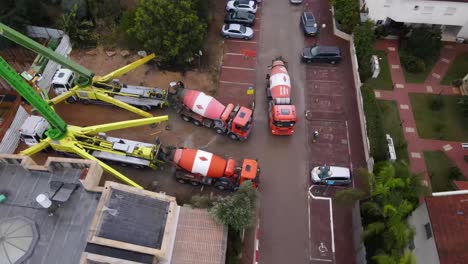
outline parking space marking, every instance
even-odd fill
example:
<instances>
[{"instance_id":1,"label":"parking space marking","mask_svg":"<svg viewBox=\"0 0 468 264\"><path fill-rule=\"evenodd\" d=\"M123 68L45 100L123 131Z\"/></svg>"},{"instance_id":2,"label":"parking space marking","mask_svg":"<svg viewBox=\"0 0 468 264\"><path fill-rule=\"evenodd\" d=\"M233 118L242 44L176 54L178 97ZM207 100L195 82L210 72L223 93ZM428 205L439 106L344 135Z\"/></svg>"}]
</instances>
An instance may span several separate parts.
<instances>
[{"instance_id":1,"label":"parking space marking","mask_svg":"<svg viewBox=\"0 0 468 264\"><path fill-rule=\"evenodd\" d=\"M244 54L238 53L231 53L227 52L229 53L225 53L225 55L236 56L246 56Z\"/></svg>"},{"instance_id":2,"label":"parking space marking","mask_svg":"<svg viewBox=\"0 0 468 264\"><path fill-rule=\"evenodd\" d=\"M244 40L245 41L239 40L235 40L229 39L225 41L240 43L251 43L255 44L258 42L254 41Z\"/></svg>"},{"instance_id":3,"label":"parking space marking","mask_svg":"<svg viewBox=\"0 0 468 264\"><path fill-rule=\"evenodd\" d=\"M333 211L332 198L328 197L318 196L314 196L312 193L312 188L316 186L315 185L311 185L309 188L308 192L312 199L317 200L324 200L328 202L329 203L330 221L331 239L332 255L336 254L335 253L334 231L333 216Z\"/></svg>"},{"instance_id":4,"label":"parking space marking","mask_svg":"<svg viewBox=\"0 0 468 264\"><path fill-rule=\"evenodd\" d=\"M253 68L248 68L238 67L226 66L222 66L222 68L232 69L241 70L251 70L255 71L257 69Z\"/></svg>"},{"instance_id":5,"label":"parking space marking","mask_svg":"<svg viewBox=\"0 0 468 264\"><path fill-rule=\"evenodd\" d=\"M232 84L247 85L252 85L252 86L255 84L251 83L245 83L239 82L223 81L222 80L218 82L223 83Z\"/></svg>"}]
</instances>

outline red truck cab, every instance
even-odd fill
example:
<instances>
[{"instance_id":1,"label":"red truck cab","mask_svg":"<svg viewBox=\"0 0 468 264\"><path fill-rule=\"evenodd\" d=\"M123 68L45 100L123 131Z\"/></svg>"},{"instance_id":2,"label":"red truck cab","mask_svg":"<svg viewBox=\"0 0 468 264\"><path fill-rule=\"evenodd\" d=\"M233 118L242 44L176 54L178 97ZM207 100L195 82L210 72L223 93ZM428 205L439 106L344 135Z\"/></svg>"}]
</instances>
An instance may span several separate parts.
<instances>
[{"instance_id":1,"label":"red truck cab","mask_svg":"<svg viewBox=\"0 0 468 264\"><path fill-rule=\"evenodd\" d=\"M258 189L259 182L260 170L258 166L258 164L256 160L249 159L245 159L243 160L242 169L240 175L239 185L240 185L245 181L251 181L254 187Z\"/></svg>"},{"instance_id":2,"label":"red truck cab","mask_svg":"<svg viewBox=\"0 0 468 264\"><path fill-rule=\"evenodd\" d=\"M252 110L245 107L236 106L235 108L231 103L226 108L224 112L221 117L221 121L222 120L228 124L228 134L230 138L235 139L242 141L246 140L250 134L252 129L252 114L253 114Z\"/></svg>"},{"instance_id":3,"label":"red truck cab","mask_svg":"<svg viewBox=\"0 0 468 264\"><path fill-rule=\"evenodd\" d=\"M294 132L295 126L297 122L296 111L294 105L273 105L271 110L269 112L269 118L270 128L273 135L292 135Z\"/></svg>"}]
</instances>

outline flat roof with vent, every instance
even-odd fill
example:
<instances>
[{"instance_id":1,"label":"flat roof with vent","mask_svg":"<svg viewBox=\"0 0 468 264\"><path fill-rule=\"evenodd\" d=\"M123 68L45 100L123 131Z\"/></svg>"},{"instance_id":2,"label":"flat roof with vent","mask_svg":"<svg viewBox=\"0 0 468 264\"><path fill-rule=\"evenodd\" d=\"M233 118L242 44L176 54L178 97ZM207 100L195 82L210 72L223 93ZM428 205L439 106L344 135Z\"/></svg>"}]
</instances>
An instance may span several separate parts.
<instances>
[{"instance_id":1,"label":"flat roof with vent","mask_svg":"<svg viewBox=\"0 0 468 264\"><path fill-rule=\"evenodd\" d=\"M56 168L53 172L28 170L18 164L8 164L0 163L0 194L6 195L6 201L0 203L0 223L3 223L0 237L9 241L8 245L0 254L7 254L11 262L5 262L0 258L0 263L63 264L65 259L67 263L78 263L85 246L89 227L98 204L99 193L86 192L79 180L82 170L71 168ZM77 185L66 202L61 203L51 216L48 209L42 208L35 200L38 195L45 193L49 196L61 192L56 188L59 181ZM28 225L19 224L24 222ZM10 228L8 223L13 224ZM21 240L17 239L21 236Z\"/></svg>"},{"instance_id":2,"label":"flat roof with vent","mask_svg":"<svg viewBox=\"0 0 468 264\"><path fill-rule=\"evenodd\" d=\"M152 263L155 258L161 261L166 261L170 259L176 229L178 214L178 208L175 198L162 194L141 190L125 185L113 182L106 182L103 193L94 217L89 236L85 254L90 254L102 256L108 258L122 259L142 263Z\"/></svg>"}]
</instances>

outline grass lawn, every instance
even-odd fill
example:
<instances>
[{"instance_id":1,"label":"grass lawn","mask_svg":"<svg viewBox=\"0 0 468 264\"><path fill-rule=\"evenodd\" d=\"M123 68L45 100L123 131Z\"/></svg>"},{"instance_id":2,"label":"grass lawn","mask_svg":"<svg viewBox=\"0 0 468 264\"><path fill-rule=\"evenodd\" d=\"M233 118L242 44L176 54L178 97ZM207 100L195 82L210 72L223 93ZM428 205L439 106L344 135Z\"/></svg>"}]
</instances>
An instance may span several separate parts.
<instances>
[{"instance_id":1,"label":"grass lawn","mask_svg":"<svg viewBox=\"0 0 468 264\"><path fill-rule=\"evenodd\" d=\"M382 116L384 125L385 132L391 136L394 142L397 158L399 160L404 160L407 164L409 161L408 156L407 145L406 141L404 137L402 126L400 126L401 121L400 119L398 107L395 101L378 100L378 104L382 112Z\"/></svg>"},{"instance_id":2,"label":"grass lawn","mask_svg":"<svg viewBox=\"0 0 468 264\"><path fill-rule=\"evenodd\" d=\"M419 136L424 138L459 141L468 141L468 123L464 118L462 108L458 101L462 96L440 96L443 102L443 106L440 110L436 111L431 110L430 105L431 101L436 100L440 95L420 94L410 94L410 98Z\"/></svg>"},{"instance_id":3,"label":"grass lawn","mask_svg":"<svg viewBox=\"0 0 468 264\"><path fill-rule=\"evenodd\" d=\"M450 66L441 83L442 84L446 85L450 85L453 80L459 79L463 78L467 73L468 75L468 53L463 53L458 55Z\"/></svg>"},{"instance_id":4,"label":"grass lawn","mask_svg":"<svg viewBox=\"0 0 468 264\"><path fill-rule=\"evenodd\" d=\"M424 152L424 156L429 176L431 181L432 191L433 192L451 191L454 190L451 183L452 181L450 178L450 168L454 166L453 162L448 158L446 154L441 151L428 151Z\"/></svg>"},{"instance_id":5,"label":"grass lawn","mask_svg":"<svg viewBox=\"0 0 468 264\"><path fill-rule=\"evenodd\" d=\"M387 53L386 51L374 50L372 55L377 55L379 58L379 62L381 69L378 78L370 78L365 82L369 87L373 89L392 90L393 88L387 57Z\"/></svg>"},{"instance_id":6,"label":"grass lawn","mask_svg":"<svg viewBox=\"0 0 468 264\"><path fill-rule=\"evenodd\" d=\"M431 64L427 65L426 64L426 69L424 72L418 73L413 73L407 72L403 66L402 64L401 67L403 71L406 83L422 83L424 82L431 71L434 65L434 63ZM400 53L399 52L400 59L402 54Z\"/></svg>"}]
</instances>

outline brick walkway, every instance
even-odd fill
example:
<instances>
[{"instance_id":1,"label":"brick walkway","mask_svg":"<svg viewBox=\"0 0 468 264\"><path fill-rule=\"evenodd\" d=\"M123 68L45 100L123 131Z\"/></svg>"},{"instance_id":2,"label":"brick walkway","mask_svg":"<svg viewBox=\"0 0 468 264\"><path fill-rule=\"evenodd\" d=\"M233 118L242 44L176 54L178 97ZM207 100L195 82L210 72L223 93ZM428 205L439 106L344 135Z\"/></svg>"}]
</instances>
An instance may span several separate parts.
<instances>
[{"instance_id":1,"label":"brick walkway","mask_svg":"<svg viewBox=\"0 0 468 264\"><path fill-rule=\"evenodd\" d=\"M406 83L398 54L398 42L391 40L378 40L375 46L375 49L386 51L393 84L395 89L391 91L385 90L376 90L375 95L379 99L396 101L398 106L404 134L405 138L407 142L411 169L415 173L423 173L426 181L429 183L429 179L423 154L424 151L432 151L439 150L444 151L449 158L456 164L468 180L468 163L464 161L463 157L468 154L468 150L463 150L460 142L425 139L420 138L417 132L416 123L412 111L411 103L409 97L409 93L421 93L451 95L459 95L459 90L450 86L444 86L439 83L447 71L450 65L458 54L464 52L468 52L468 45L453 43L444 43L440 58L423 84Z\"/></svg>"}]
</instances>

